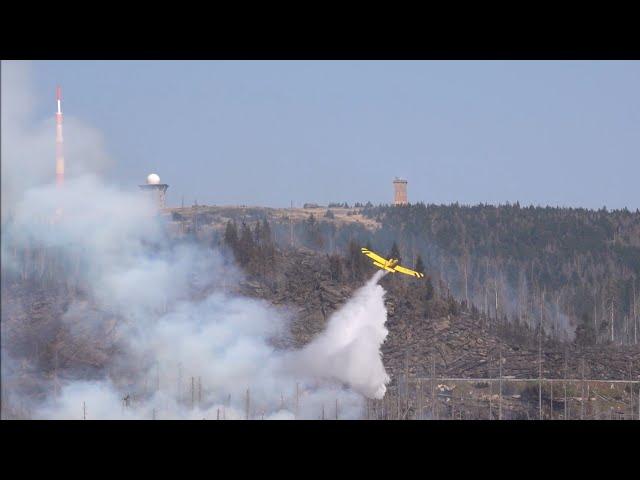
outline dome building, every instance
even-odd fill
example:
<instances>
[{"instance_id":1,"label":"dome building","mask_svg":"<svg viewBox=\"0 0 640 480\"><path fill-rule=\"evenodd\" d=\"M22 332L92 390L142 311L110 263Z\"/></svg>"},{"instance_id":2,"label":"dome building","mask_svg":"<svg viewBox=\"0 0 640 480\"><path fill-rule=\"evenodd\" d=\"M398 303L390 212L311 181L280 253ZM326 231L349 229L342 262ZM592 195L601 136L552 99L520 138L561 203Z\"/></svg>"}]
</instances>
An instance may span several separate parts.
<instances>
[{"instance_id":1,"label":"dome building","mask_svg":"<svg viewBox=\"0 0 640 480\"><path fill-rule=\"evenodd\" d=\"M139 188L148 194L152 199L156 205L159 210L164 209L165 207L165 199L166 191L170 185L161 183L160 177L156 173L152 173L147 176L146 183L147 184L139 185Z\"/></svg>"}]
</instances>

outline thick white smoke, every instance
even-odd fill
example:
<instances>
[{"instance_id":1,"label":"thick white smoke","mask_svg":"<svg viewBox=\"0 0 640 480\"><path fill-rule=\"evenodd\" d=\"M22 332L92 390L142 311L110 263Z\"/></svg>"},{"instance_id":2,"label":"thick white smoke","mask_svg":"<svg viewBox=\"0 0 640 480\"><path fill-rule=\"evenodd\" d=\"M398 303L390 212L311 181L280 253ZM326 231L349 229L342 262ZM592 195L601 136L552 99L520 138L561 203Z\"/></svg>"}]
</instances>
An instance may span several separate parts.
<instances>
[{"instance_id":1,"label":"thick white smoke","mask_svg":"<svg viewBox=\"0 0 640 480\"><path fill-rule=\"evenodd\" d=\"M94 178L81 178L67 183L64 194L56 195L56 189L46 187L28 191L17 209L8 246L28 241L37 248L58 247L68 259L79 256L86 269L81 274L91 301L79 300L68 306L62 321L76 337L84 336L86 343L117 341L119 354L107 362L109 366L103 380L89 382L79 377L62 385L59 396L51 396L34 410L37 418L79 418L83 401L92 418L218 418L222 407L225 418L245 418L248 398L249 418L319 418L323 410L332 418L337 405L340 418L358 418L362 411L362 396L381 398L389 379L381 362L380 346L387 335L383 288L376 284L382 273L377 274L329 319L327 330L301 351L280 351L271 342L287 330L287 317L265 302L232 295L221 289L223 281L228 289L242 274L226 264L218 252L193 245L170 245L142 197L127 197L125 193L104 186ZM63 215L53 225L41 220L55 215L52 205L63 204ZM103 337L108 319L115 316L122 320L108 337ZM129 394L133 400L125 407L122 400ZM198 384L192 391L191 381ZM109 318L99 312L109 312Z\"/></svg>"},{"instance_id":2,"label":"thick white smoke","mask_svg":"<svg viewBox=\"0 0 640 480\"><path fill-rule=\"evenodd\" d=\"M31 126L28 117L31 95L19 82L28 82L24 64L3 64L2 189L11 199L11 217L2 223L2 268L13 273L24 272L25 258L36 258L35 269L41 282L51 265L64 266L55 281L76 285L76 292L60 317L60 326L68 335L59 337L75 342L72 359L84 353L91 360L86 363L102 365L98 373L78 367L62 370L56 382L44 382L45 400L19 399L35 418L199 418L263 418L267 419L318 418L360 418L365 397L382 397L389 379L381 360L380 346L387 335L383 288L376 284L382 273L378 273L329 319L327 330L299 352L278 350L272 341L288 331L288 317L270 304L231 293L243 276L219 252L206 247L170 239L147 197L109 187L94 175L76 175L67 179L63 188L57 188L48 180L53 179L53 124ZM69 163L89 159L84 165L102 165L103 154L99 134L85 127L64 135L87 148L68 152ZM52 345L54 332L29 331ZM3 351L3 377L14 359ZM18 180L18 165L25 162L29 166ZM64 340L56 340L56 348L65 349ZM26 257L15 253L23 249L31 253ZM27 354L14 363L25 364Z\"/></svg>"},{"instance_id":3,"label":"thick white smoke","mask_svg":"<svg viewBox=\"0 0 640 480\"><path fill-rule=\"evenodd\" d=\"M358 418L362 408L362 396L381 398L389 379L381 362L380 346L386 337L384 291L377 283L382 272L377 274L329 319L328 329L301 351L279 351L270 341L286 332L288 325L286 316L265 302L227 294L220 286L232 287L242 276L215 251L190 244L171 245L146 199L104 186L96 177L84 177L69 181L61 191L51 185L28 190L16 207L14 220L3 234L3 268L18 268L10 250L16 246L29 245L33 249L56 249L57 255L85 266L78 274L88 297L71 302L62 318L64 327L87 344L115 342L120 354L109 360L105 380L88 382L79 377L62 386L60 397L50 397L43 405L37 406L35 415L40 418L78 418L82 401L91 411L89 418L166 418L219 417L219 408L225 408L225 418L234 418L234 411L245 412L248 395L250 418L318 417L324 409L334 411L337 403L340 418ZM190 378L198 379L198 407L192 410ZM104 336L112 317L122 319L108 336ZM124 409L121 399L132 394L136 401Z\"/></svg>"}]
</instances>

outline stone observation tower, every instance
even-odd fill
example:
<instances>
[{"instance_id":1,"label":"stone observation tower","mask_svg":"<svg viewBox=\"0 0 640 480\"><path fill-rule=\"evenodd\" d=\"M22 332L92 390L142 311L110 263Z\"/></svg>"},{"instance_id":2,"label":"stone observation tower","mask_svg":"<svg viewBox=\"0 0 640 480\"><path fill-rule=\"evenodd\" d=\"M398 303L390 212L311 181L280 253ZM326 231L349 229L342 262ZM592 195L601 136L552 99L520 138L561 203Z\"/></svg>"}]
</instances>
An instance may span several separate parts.
<instances>
[{"instance_id":1,"label":"stone observation tower","mask_svg":"<svg viewBox=\"0 0 640 480\"><path fill-rule=\"evenodd\" d=\"M394 205L408 205L407 194L407 180L401 179L397 177L393 180L394 188Z\"/></svg>"},{"instance_id":2,"label":"stone observation tower","mask_svg":"<svg viewBox=\"0 0 640 480\"><path fill-rule=\"evenodd\" d=\"M158 209L163 209L165 206L165 195L169 185L160 183L160 178L157 174L153 173L148 176L144 185L139 185L140 188L148 194L156 205Z\"/></svg>"}]
</instances>

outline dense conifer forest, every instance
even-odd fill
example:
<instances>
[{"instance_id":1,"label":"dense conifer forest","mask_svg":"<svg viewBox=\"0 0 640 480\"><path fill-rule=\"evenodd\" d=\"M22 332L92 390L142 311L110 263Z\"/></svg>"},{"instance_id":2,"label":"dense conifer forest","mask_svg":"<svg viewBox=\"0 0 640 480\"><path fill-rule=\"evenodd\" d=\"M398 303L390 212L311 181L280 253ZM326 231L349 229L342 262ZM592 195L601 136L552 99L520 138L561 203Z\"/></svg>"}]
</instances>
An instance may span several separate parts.
<instances>
[{"instance_id":1,"label":"dense conifer forest","mask_svg":"<svg viewBox=\"0 0 640 480\"><path fill-rule=\"evenodd\" d=\"M404 264L424 271L439 297L450 295L490 317L535 331L540 325L548 336L587 345L601 343L638 344L640 300L640 212L623 209L613 211L550 207L521 207L518 203L495 206L427 205L420 203L406 206L377 206L357 204L348 215L361 215L377 223L379 228L371 229L357 222L347 223L336 222L331 208L309 214L304 221L290 223L287 217L272 217L274 238L282 246L293 245L327 253L333 268L357 276L359 271L359 247L367 245L382 254L400 258ZM237 225L239 242L247 243L249 226ZM264 240L264 223L253 236ZM240 253L240 263L246 263L244 254Z\"/></svg>"}]
</instances>

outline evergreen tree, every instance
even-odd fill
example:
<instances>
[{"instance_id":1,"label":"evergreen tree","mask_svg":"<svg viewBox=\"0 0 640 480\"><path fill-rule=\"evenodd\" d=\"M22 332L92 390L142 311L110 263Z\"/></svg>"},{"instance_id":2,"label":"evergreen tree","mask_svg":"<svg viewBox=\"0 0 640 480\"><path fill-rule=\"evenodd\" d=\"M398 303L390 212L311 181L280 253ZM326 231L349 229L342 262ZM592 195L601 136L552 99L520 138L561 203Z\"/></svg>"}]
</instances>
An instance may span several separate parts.
<instances>
[{"instance_id":1,"label":"evergreen tree","mask_svg":"<svg viewBox=\"0 0 640 480\"><path fill-rule=\"evenodd\" d=\"M342 262L340 256L336 254L328 255L328 261L331 278L334 282L339 282L342 278Z\"/></svg>"},{"instance_id":2,"label":"evergreen tree","mask_svg":"<svg viewBox=\"0 0 640 480\"><path fill-rule=\"evenodd\" d=\"M261 225L260 220L257 220L255 225L253 234L254 236L254 240L257 245L260 245L262 242L262 238Z\"/></svg>"},{"instance_id":3,"label":"evergreen tree","mask_svg":"<svg viewBox=\"0 0 640 480\"><path fill-rule=\"evenodd\" d=\"M261 229L262 243L264 245L272 245L273 242L271 228L268 222L266 216L263 220Z\"/></svg>"},{"instance_id":4,"label":"evergreen tree","mask_svg":"<svg viewBox=\"0 0 640 480\"><path fill-rule=\"evenodd\" d=\"M396 242L394 240L391 250L389 254L389 259L397 259L400 264L401 262L401 258L400 254L399 249Z\"/></svg>"},{"instance_id":5,"label":"evergreen tree","mask_svg":"<svg viewBox=\"0 0 640 480\"><path fill-rule=\"evenodd\" d=\"M235 249L238 245L238 235L236 223L231 220L229 220L226 225L224 236L224 240L225 244L229 246L230 248Z\"/></svg>"},{"instance_id":6,"label":"evergreen tree","mask_svg":"<svg viewBox=\"0 0 640 480\"><path fill-rule=\"evenodd\" d=\"M255 244L251 230L249 226L243 221L241 228L239 243L239 247L236 253L238 262L243 266L247 265L253 256Z\"/></svg>"},{"instance_id":7,"label":"evergreen tree","mask_svg":"<svg viewBox=\"0 0 640 480\"><path fill-rule=\"evenodd\" d=\"M581 315L579 326L578 324L575 334L575 340L576 344L584 346L590 345L595 343L595 335L596 333L593 324L592 318L586 312Z\"/></svg>"},{"instance_id":8,"label":"evergreen tree","mask_svg":"<svg viewBox=\"0 0 640 480\"><path fill-rule=\"evenodd\" d=\"M305 222L306 237L312 247L317 248L323 248L324 243L318 222L316 220L314 215L312 213Z\"/></svg>"},{"instance_id":9,"label":"evergreen tree","mask_svg":"<svg viewBox=\"0 0 640 480\"><path fill-rule=\"evenodd\" d=\"M354 240L350 240L348 245L347 266L353 280L358 280L362 278L364 273L366 270L369 263L366 258L361 252L359 245Z\"/></svg>"}]
</instances>

